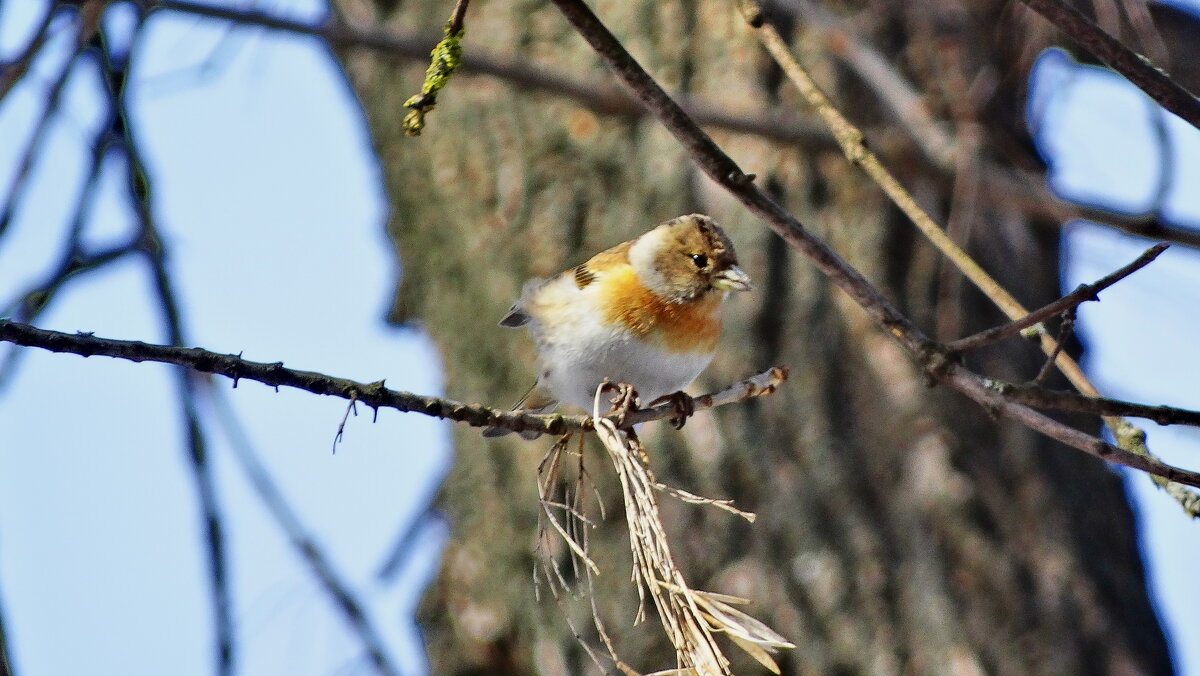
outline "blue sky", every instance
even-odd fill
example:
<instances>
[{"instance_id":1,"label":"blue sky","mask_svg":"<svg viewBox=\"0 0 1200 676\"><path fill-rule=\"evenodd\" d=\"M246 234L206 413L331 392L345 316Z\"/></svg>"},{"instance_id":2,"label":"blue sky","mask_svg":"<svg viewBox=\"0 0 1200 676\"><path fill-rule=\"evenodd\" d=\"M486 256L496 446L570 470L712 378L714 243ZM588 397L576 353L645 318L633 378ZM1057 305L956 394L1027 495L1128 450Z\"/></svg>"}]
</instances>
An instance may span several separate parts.
<instances>
[{"instance_id":1,"label":"blue sky","mask_svg":"<svg viewBox=\"0 0 1200 676\"><path fill-rule=\"evenodd\" d=\"M156 15L132 76L136 122L155 182L155 203L187 314L191 344L368 381L386 378L390 387L437 395L442 389L437 354L422 334L388 327L382 321L395 273L381 225L387 209L358 107L327 51L315 40L176 15ZM29 351L14 382L0 393L0 597L20 673L209 674L212 666L210 614L201 533L169 372L161 367ZM427 417L390 412L353 418L336 455L329 451L345 402L245 383L221 392L247 431L250 443L384 633L393 657L411 674L426 670L410 616L421 587L433 569L442 535L435 526L422 532L415 556L394 579L381 580L376 573L398 534L412 521L448 464L448 426ZM215 423L207 425L226 520L242 673L330 674L365 671L361 651L244 479L227 434ZM1080 312L1091 374L1113 396L1200 408L1200 357L1191 345L1200 292L1200 253L1175 248ZM1040 139L1053 166L1052 185L1064 195L1116 200L1134 210L1144 208L1155 191L1155 159L1144 100L1113 77L1050 54L1042 61ZM0 243L0 304L48 272L77 192L98 110L96 73L84 68L73 79L20 214ZM1132 476L1152 582L1184 674L1200 675L1200 594L1192 570L1200 552L1198 528L1143 477ZM144 265L132 258L70 286L38 323L45 327L157 342L165 340ZM8 185L15 155L35 118L69 36L65 32L0 108L0 188ZM1083 224L1068 226L1063 285L1093 280L1136 257L1149 243ZM1200 134L1175 120L1169 125L1182 162L1164 208L1176 218L1200 224L1200 197L1187 189L1200 183ZM86 240L101 246L128 235L131 219L116 170L107 172ZM1200 440L1196 430L1151 429L1151 446L1169 461L1196 467ZM0 57L19 45L40 2L0 7ZM321 10L316 0L287 0L271 10L313 17Z\"/></svg>"}]
</instances>

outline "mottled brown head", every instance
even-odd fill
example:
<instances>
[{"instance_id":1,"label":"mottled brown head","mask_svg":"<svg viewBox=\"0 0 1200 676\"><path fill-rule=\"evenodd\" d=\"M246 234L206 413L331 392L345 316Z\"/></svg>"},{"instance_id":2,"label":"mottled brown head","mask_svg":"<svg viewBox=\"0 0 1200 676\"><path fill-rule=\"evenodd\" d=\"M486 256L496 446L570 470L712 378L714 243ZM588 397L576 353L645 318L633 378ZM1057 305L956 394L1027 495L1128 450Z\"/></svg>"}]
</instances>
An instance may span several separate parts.
<instances>
[{"instance_id":1,"label":"mottled brown head","mask_svg":"<svg viewBox=\"0 0 1200 676\"><path fill-rule=\"evenodd\" d=\"M712 218L699 214L691 214L670 220L638 238L633 244L629 253L630 262L646 286L659 295L674 301L693 300L711 292L746 291L752 288L750 278L738 267L736 253L732 243Z\"/></svg>"}]
</instances>

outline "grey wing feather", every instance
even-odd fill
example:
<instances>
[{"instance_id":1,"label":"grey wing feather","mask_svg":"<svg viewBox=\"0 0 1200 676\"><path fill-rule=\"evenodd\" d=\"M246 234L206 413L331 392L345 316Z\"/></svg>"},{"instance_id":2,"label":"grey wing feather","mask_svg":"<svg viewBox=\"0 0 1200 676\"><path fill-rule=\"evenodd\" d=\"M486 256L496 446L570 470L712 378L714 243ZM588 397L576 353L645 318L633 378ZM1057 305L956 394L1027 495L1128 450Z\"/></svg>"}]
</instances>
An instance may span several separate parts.
<instances>
[{"instance_id":1,"label":"grey wing feather","mask_svg":"<svg viewBox=\"0 0 1200 676\"><path fill-rule=\"evenodd\" d=\"M503 327L514 328L522 327L530 322L531 316L525 312L523 308L518 304L514 304L498 324Z\"/></svg>"},{"instance_id":2,"label":"grey wing feather","mask_svg":"<svg viewBox=\"0 0 1200 676\"><path fill-rule=\"evenodd\" d=\"M539 288L552 280L537 278L526 280L523 286L520 300L513 304L500 322L500 326L511 328L516 328L524 326L532 320L532 316L524 309L523 303L528 298Z\"/></svg>"}]
</instances>

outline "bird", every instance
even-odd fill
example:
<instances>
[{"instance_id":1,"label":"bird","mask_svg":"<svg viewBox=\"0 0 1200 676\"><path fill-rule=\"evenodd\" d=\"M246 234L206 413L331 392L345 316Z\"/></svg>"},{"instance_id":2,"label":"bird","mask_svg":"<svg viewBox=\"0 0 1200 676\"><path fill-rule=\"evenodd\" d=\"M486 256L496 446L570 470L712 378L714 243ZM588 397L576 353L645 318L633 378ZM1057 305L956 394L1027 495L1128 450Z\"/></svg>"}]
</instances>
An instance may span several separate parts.
<instances>
[{"instance_id":1,"label":"bird","mask_svg":"<svg viewBox=\"0 0 1200 676\"><path fill-rule=\"evenodd\" d=\"M534 339L540 370L536 383L513 409L543 414L561 403L591 411L596 389L605 381L632 385L641 401L674 400L680 412L675 422L678 427L690 412L691 398L681 392L706 368L715 354L721 328L720 309L728 294L752 290L752 280L740 266L731 240L711 217L701 214L688 214L669 220L631 240L598 253L584 263L548 279L532 279L524 284L520 298L499 321L502 327L527 329ZM509 433L508 429L490 426L483 434L491 438ZM536 432L523 437L536 439Z\"/></svg>"}]
</instances>

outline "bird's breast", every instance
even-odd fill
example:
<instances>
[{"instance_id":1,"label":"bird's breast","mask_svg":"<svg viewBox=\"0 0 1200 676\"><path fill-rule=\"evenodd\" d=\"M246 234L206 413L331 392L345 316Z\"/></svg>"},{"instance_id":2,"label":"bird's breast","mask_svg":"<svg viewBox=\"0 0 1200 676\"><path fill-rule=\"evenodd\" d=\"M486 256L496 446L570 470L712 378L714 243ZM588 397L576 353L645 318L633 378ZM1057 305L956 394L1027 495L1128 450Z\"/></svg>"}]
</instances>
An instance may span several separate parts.
<instances>
[{"instance_id":1,"label":"bird's breast","mask_svg":"<svg viewBox=\"0 0 1200 676\"><path fill-rule=\"evenodd\" d=\"M606 323L620 325L637 337L656 344L671 352L690 352L711 353L716 347L721 329L718 312L723 295L711 293L693 301L675 302L664 298L644 286L631 266L605 276L600 297L600 311Z\"/></svg>"}]
</instances>

